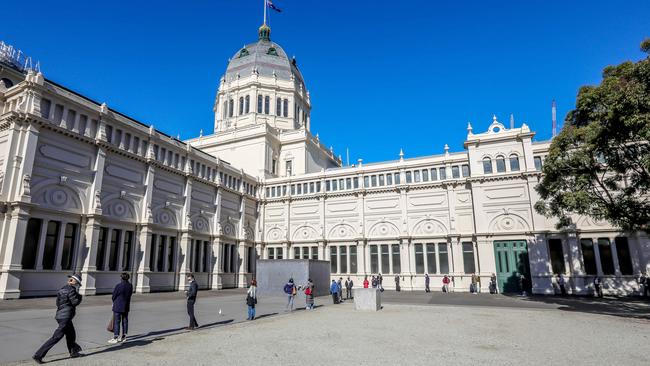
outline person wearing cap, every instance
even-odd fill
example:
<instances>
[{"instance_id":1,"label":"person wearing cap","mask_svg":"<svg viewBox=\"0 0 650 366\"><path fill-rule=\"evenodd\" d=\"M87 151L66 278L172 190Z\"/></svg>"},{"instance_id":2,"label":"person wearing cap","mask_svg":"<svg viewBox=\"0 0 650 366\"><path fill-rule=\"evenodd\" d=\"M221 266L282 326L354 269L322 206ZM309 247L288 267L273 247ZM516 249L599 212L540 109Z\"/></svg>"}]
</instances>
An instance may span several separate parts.
<instances>
[{"instance_id":1,"label":"person wearing cap","mask_svg":"<svg viewBox=\"0 0 650 366\"><path fill-rule=\"evenodd\" d=\"M57 309L55 319L58 323L58 326L51 338L46 341L36 352L32 358L39 364L43 363L43 359L49 350L65 336L67 347L71 357L75 358L80 356L81 347L76 342L76 333L72 321L76 312L76 307L82 302L82 296L78 292L78 288L81 284L81 279L80 275L74 274L68 276L67 284L58 291L56 301Z\"/></svg>"},{"instance_id":2,"label":"person wearing cap","mask_svg":"<svg viewBox=\"0 0 650 366\"><path fill-rule=\"evenodd\" d=\"M129 281L130 277L129 273L124 272L120 275L121 279L121 282L115 286L112 296L112 310L114 314L114 320L113 327L114 337L107 342L110 344L115 344L119 342L125 342L127 337L128 329L128 314L130 310L130 304L133 291L133 286ZM120 327L122 330L122 334L120 338Z\"/></svg>"}]
</instances>

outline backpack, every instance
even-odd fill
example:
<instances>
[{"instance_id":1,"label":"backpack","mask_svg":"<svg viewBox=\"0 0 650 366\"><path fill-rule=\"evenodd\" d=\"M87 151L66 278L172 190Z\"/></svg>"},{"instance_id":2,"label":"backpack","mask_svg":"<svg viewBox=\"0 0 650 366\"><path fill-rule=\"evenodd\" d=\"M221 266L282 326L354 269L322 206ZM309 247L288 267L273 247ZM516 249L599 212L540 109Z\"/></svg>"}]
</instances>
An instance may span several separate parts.
<instances>
[{"instance_id":1,"label":"backpack","mask_svg":"<svg viewBox=\"0 0 650 366\"><path fill-rule=\"evenodd\" d=\"M305 292L306 295L311 295L312 292L311 287L307 287L304 292Z\"/></svg>"},{"instance_id":2,"label":"backpack","mask_svg":"<svg viewBox=\"0 0 650 366\"><path fill-rule=\"evenodd\" d=\"M285 284L284 288L284 292L289 295L290 295L292 294L292 290L293 286L287 283L288 284Z\"/></svg>"}]
</instances>

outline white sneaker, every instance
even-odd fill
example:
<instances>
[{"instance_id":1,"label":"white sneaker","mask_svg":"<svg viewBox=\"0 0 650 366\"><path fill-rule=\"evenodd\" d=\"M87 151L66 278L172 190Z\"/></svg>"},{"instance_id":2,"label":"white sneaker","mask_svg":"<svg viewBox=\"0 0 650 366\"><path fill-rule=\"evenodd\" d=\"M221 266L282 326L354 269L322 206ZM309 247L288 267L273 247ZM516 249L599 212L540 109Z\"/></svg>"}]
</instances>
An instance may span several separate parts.
<instances>
[{"instance_id":1,"label":"white sneaker","mask_svg":"<svg viewBox=\"0 0 650 366\"><path fill-rule=\"evenodd\" d=\"M120 341L120 342L124 343L125 341L126 343L127 337L126 335L123 335Z\"/></svg>"},{"instance_id":2,"label":"white sneaker","mask_svg":"<svg viewBox=\"0 0 650 366\"><path fill-rule=\"evenodd\" d=\"M107 343L111 344L115 344L119 342L118 338L113 338L107 341L109 342Z\"/></svg>"}]
</instances>

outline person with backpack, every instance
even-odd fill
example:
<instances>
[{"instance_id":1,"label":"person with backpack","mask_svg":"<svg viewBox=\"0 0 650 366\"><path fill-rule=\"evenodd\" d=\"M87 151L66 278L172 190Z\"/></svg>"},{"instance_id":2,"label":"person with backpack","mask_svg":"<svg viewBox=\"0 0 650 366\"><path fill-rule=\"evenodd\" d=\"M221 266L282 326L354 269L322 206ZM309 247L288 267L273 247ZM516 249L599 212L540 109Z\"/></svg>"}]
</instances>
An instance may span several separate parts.
<instances>
[{"instance_id":1,"label":"person with backpack","mask_svg":"<svg viewBox=\"0 0 650 366\"><path fill-rule=\"evenodd\" d=\"M296 286L295 286L293 278L290 278L286 285L285 283L284 290L285 294L288 296L287 311L292 311L294 306L294 301L296 293Z\"/></svg>"},{"instance_id":2,"label":"person with backpack","mask_svg":"<svg viewBox=\"0 0 650 366\"><path fill-rule=\"evenodd\" d=\"M81 348L76 342L76 333L72 320L76 313L76 307L82 302L82 295L78 293L78 288L81 284L81 276L74 274L68 276L67 284L60 289L57 293L56 302L57 309L55 319L58 323L58 327L54 332L51 338L46 341L36 352L32 357L35 362L39 364L45 363L42 360L50 349L64 337L66 338L66 344L71 358L80 357Z\"/></svg>"},{"instance_id":3,"label":"person with backpack","mask_svg":"<svg viewBox=\"0 0 650 366\"><path fill-rule=\"evenodd\" d=\"M307 284L304 289L305 296L306 308L308 310L313 310L314 308L314 285L310 277Z\"/></svg>"},{"instance_id":4,"label":"person with backpack","mask_svg":"<svg viewBox=\"0 0 650 366\"><path fill-rule=\"evenodd\" d=\"M377 288L378 286L378 282L376 277L374 276L372 276L372 288Z\"/></svg>"},{"instance_id":5,"label":"person with backpack","mask_svg":"<svg viewBox=\"0 0 650 366\"><path fill-rule=\"evenodd\" d=\"M115 286L112 294L113 328L113 333L114 337L107 342L110 344L115 344L119 342L125 342L127 337L128 329L128 314L130 310L130 303L133 291L133 286L129 281L130 277L129 273L124 272L120 275L121 279L121 282ZM122 329L122 335L120 339L120 324Z\"/></svg>"},{"instance_id":6,"label":"person with backpack","mask_svg":"<svg viewBox=\"0 0 650 366\"><path fill-rule=\"evenodd\" d=\"M337 304L338 302L338 286L335 280L332 280L330 287L330 292L332 296L333 304Z\"/></svg>"},{"instance_id":7,"label":"person with backpack","mask_svg":"<svg viewBox=\"0 0 650 366\"><path fill-rule=\"evenodd\" d=\"M346 291L346 300L352 298L352 295L353 281L348 277L345 283Z\"/></svg>"},{"instance_id":8,"label":"person with backpack","mask_svg":"<svg viewBox=\"0 0 650 366\"><path fill-rule=\"evenodd\" d=\"M246 303L248 307L248 316L247 320L254 320L255 316L255 305L257 304L256 287L256 281L257 280L253 279L247 292Z\"/></svg>"}]
</instances>

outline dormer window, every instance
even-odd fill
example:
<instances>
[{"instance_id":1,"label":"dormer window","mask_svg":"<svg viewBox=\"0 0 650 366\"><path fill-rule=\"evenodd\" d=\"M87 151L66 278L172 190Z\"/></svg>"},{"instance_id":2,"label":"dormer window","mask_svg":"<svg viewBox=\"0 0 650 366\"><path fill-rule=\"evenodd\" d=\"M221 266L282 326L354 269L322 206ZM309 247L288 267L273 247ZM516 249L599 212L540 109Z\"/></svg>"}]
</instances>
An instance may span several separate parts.
<instances>
[{"instance_id":1,"label":"dormer window","mask_svg":"<svg viewBox=\"0 0 650 366\"><path fill-rule=\"evenodd\" d=\"M275 47L270 47L267 52L268 55L274 56L278 56L278 55L277 51Z\"/></svg>"},{"instance_id":2,"label":"dormer window","mask_svg":"<svg viewBox=\"0 0 650 366\"><path fill-rule=\"evenodd\" d=\"M241 58L249 55L250 54L248 50L245 48L244 48L240 51L239 56L239 58Z\"/></svg>"}]
</instances>

